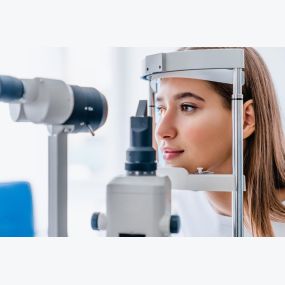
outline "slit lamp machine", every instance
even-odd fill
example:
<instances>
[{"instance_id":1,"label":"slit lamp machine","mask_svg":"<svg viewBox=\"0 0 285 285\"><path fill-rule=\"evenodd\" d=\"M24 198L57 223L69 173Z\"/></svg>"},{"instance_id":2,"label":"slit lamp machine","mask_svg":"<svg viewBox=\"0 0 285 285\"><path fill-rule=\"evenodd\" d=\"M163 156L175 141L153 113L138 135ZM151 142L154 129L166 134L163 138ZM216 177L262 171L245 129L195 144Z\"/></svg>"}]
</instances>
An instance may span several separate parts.
<instances>
[{"instance_id":1,"label":"slit lamp machine","mask_svg":"<svg viewBox=\"0 0 285 285\"><path fill-rule=\"evenodd\" d=\"M179 232L180 224L179 216L171 214L171 191L176 189L188 191L213 191L232 192L232 237L243 237L243 191L245 191L245 181L243 173L243 139L242 135L243 117L243 100L242 87L244 83L244 49L228 49L215 49L191 50L150 55L146 57L144 61L142 78L149 82L149 101L141 100L138 105L136 115L130 119L130 146L126 152L125 175L117 176L108 183L106 199L106 213L95 212L91 218L91 227L95 230L105 230L108 237L166 237ZM149 106L154 105L159 78L174 77L189 78L233 84L232 103L232 158L233 173L223 175L205 172L200 169L197 174L189 174L184 168L168 167L157 167L156 151L153 147L152 136L154 114ZM8 76L0 76L0 101L9 103L11 118L16 122L28 122L47 125L49 134L48 139L49 172L48 199L48 237L68 237L67 222L67 134L89 132L94 135L95 131L104 125L107 118L108 108L106 98L96 88L69 85L60 80L42 78L26 79L19 79Z\"/></svg>"}]
</instances>

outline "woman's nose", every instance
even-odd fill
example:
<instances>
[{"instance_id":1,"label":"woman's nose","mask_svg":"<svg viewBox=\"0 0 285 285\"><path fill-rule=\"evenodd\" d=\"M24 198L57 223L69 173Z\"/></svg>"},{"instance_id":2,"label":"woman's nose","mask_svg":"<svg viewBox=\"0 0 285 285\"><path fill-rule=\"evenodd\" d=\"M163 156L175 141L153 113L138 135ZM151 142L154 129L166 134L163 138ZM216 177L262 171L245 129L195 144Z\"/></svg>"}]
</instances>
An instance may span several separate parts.
<instances>
[{"instance_id":1,"label":"woman's nose","mask_svg":"<svg viewBox=\"0 0 285 285\"><path fill-rule=\"evenodd\" d=\"M177 130L175 126L175 119L172 114L166 112L161 118L157 124L156 129L156 137L159 139L163 139L170 138L168 139L174 138L177 134Z\"/></svg>"}]
</instances>

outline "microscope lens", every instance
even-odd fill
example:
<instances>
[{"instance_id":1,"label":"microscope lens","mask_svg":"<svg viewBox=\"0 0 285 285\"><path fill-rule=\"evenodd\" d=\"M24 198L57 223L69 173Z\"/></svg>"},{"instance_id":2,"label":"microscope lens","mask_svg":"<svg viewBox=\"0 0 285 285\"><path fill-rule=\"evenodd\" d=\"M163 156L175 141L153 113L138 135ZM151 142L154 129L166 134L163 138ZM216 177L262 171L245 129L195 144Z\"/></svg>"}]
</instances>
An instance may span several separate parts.
<instances>
[{"instance_id":1,"label":"microscope lens","mask_svg":"<svg viewBox=\"0 0 285 285\"><path fill-rule=\"evenodd\" d=\"M86 132L90 131L90 127L94 131L103 125L107 119L108 107L106 99L99 91L94 88L74 86L70 86L73 92L74 98L74 108L72 113L69 119L64 124L70 124L75 125L75 132Z\"/></svg>"}]
</instances>

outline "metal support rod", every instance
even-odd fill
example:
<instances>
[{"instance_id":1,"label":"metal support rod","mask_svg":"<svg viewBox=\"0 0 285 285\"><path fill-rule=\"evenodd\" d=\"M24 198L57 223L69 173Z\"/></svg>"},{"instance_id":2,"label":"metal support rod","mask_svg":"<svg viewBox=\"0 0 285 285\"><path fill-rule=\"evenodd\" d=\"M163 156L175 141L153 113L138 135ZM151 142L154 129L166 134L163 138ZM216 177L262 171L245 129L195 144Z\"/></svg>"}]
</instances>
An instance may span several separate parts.
<instances>
[{"instance_id":1,"label":"metal support rod","mask_svg":"<svg viewBox=\"0 0 285 285\"><path fill-rule=\"evenodd\" d=\"M235 190L232 194L232 213L233 231L232 233L234 237L241 237L244 235L243 222L243 157L243 105L242 82L242 69L236 67L233 71L233 85L232 108L232 150L233 158L232 160L233 174L235 178Z\"/></svg>"},{"instance_id":2,"label":"metal support rod","mask_svg":"<svg viewBox=\"0 0 285 285\"><path fill-rule=\"evenodd\" d=\"M158 146L156 142L155 135L156 122L155 121L156 118L155 113L155 108L150 107L155 105L155 93L152 89L151 85L151 81L149 81L149 94L148 99L149 105L148 112L148 116L151 116L153 119L153 127L152 131L153 137L153 146L156 151L156 158L158 162L159 155L158 153L159 151Z\"/></svg>"},{"instance_id":3,"label":"metal support rod","mask_svg":"<svg viewBox=\"0 0 285 285\"><path fill-rule=\"evenodd\" d=\"M58 133L53 133L49 136L48 143L48 152L49 158L48 162L49 166L49 184L48 207L48 236L53 237L67 237L67 134L62 132Z\"/></svg>"},{"instance_id":4,"label":"metal support rod","mask_svg":"<svg viewBox=\"0 0 285 285\"><path fill-rule=\"evenodd\" d=\"M150 107L155 105L154 95L154 91L152 89L151 85L151 81L149 81L149 93L148 100L149 98L148 102L149 100L148 116L150 116L155 117L153 116L154 112L154 108Z\"/></svg>"}]
</instances>

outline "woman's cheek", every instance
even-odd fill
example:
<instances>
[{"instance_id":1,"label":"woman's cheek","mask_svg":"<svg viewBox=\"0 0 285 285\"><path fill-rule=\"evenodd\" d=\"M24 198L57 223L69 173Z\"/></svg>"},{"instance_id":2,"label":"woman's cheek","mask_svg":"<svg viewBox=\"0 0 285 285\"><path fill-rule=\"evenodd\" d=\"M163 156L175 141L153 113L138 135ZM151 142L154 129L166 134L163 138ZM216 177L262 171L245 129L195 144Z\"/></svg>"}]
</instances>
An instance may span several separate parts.
<instances>
[{"instance_id":1,"label":"woman's cheek","mask_svg":"<svg viewBox=\"0 0 285 285\"><path fill-rule=\"evenodd\" d=\"M229 130L230 126L224 122L222 122L221 114L216 114L212 116L201 116L195 120L194 119L186 125L182 126L182 129L184 129L184 139L182 140L186 142L186 147L192 152L197 154L201 154L209 152L214 152L221 151L221 147L222 148L226 146L223 144L228 144Z\"/></svg>"},{"instance_id":2,"label":"woman's cheek","mask_svg":"<svg viewBox=\"0 0 285 285\"><path fill-rule=\"evenodd\" d=\"M202 145L212 139L213 134L213 130L206 124L195 124L193 123L186 128L185 129L185 135L187 138L187 143L190 144L190 148L192 144L192 147Z\"/></svg>"}]
</instances>

